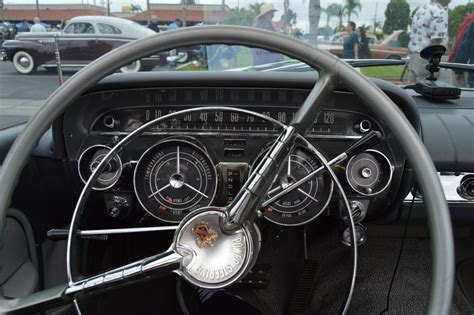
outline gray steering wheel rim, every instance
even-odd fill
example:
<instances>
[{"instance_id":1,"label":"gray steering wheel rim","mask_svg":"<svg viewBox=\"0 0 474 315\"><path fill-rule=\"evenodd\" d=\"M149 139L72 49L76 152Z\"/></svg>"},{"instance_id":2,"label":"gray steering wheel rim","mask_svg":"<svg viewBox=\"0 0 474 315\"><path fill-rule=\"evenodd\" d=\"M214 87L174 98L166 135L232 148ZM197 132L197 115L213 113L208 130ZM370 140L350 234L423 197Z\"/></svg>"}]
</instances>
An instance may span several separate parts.
<instances>
[{"instance_id":1,"label":"gray steering wheel rim","mask_svg":"<svg viewBox=\"0 0 474 315\"><path fill-rule=\"evenodd\" d=\"M72 102L101 79L115 70L136 60L158 51L165 51L178 47L202 44L218 44L243 45L265 49L284 54L307 63L311 67L331 73L336 80L335 85L339 83L347 85L357 94L364 96L365 102L387 125L394 134L398 135L398 140L417 175L418 183L423 193L427 210L431 239L432 265L432 278L427 313L432 314L447 314L451 306L452 293L454 281L454 247L450 217L443 190L431 158L417 134L398 108L375 84L329 53L287 36L259 29L233 26L207 26L187 28L162 33L126 44L114 50L93 62L77 73L51 95L40 109L29 121L10 149L4 161L0 175L0 246L3 246L3 231L5 224L7 208L10 204L12 195L20 174L30 155L44 133Z\"/></svg>"}]
</instances>

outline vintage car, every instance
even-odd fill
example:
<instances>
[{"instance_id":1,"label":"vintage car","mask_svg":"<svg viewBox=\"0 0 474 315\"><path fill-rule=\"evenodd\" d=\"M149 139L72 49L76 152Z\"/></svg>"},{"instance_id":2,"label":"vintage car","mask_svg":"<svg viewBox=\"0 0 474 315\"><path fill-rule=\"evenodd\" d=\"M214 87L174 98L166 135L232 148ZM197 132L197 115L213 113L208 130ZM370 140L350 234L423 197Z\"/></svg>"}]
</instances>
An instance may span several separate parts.
<instances>
[{"instance_id":1,"label":"vintage car","mask_svg":"<svg viewBox=\"0 0 474 315\"><path fill-rule=\"evenodd\" d=\"M368 36L370 42L369 46L371 53L373 59L392 59L399 60L408 56L408 34L404 31L400 30L392 33L379 44L374 36ZM342 45L343 38L347 36L345 32L335 34L331 41L322 41L318 43L318 47L322 49L327 50L338 57L342 57L343 48Z\"/></svg>"},{"instance_id":2,"label":"vintage car","mask_svg":"<svg viewBox=\"0 0 474 315\"><path fill-rule=\"evenodd\" d=\"M384 78L398 60L346 61L293 37L257 28L229 25L188 27L147 37L116 49L83 68L58 87L54 77L43 72L30 77L17 74L0 75L0 122L9 122L22 114L26 120L0 130L0 314L85 314L89 315L172 314L278 315L283 314L421 314L438 315L474 313L474 124L474 90L469 87L458 89L450 85L453 67L456 71L473 70L472 65L440 63L444 47L431 45L422 51L430 70L440 76L405 85L367 76L356 66L384 67ZM147 72L117 73L117 69L154 51L194 45L226 45L238 48L235 68L253 63L252 53L265 60L295 60L306 65L306 72L267 66L264 71L182 71L170 68ZM292 6L299 5L298 20L302 19L303 1L292 1ZM273 7L263 3L260 12L264 13L274 13ZM361 0L362 6L374 6L371 0Z\"/></svg>"},{"instance_id":3,"label":"vintage car","mask_svg":"<svg viewBox=\"0 0 474 315\"><path fill-rule=\"evenodd\" d=\"M57 38L62 68L75 68L82 67L108 52L124 44L136 39L145 37L155 34L155 32L132 21L120 18L100 16L80 16L70 20L63 32L32 33L22 33L16 36L15 40L9 40L2 43L5 54L4 60L10 60L18 72L22 74L29 74L33 72L40 66L49 71L56 71L57 65L55 52L56 48L55 38ZM139 60L119 70L123 72L133 72L151 70L156 66L167 64L168 52L161 53ZM188 55L179 57L177 62L187 62Z\"/></svg>"}]
</instances>

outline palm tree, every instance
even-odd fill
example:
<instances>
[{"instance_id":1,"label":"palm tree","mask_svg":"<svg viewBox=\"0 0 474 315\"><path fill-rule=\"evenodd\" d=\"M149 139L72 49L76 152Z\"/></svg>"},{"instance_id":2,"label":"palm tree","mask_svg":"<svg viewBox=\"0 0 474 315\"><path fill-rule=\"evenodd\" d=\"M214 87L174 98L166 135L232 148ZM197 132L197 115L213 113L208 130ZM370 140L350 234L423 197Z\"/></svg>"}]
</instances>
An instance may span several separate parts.
<instances>
[{"instance_id":1,"label":"palm tree","mask_svg":"<svg viewBox=\"0 0 474 315\"><path fill-rule=\"evenodd\" d=\"M325 10L327 20L326 21L326 27L329 27L330 18L334 16L338 16L339 12L342 10L342 6L341 5L336 3L331 3L333 4L329 4Z\"/></svg>"},{"instance_id":2,"label":"palm tree","mask_svg":"<svg viewBox=\"0 0 474 315\"><path fill-rule=\"evenodd\" d=\"M136 5L132 4L130 6L130 11L133 13L139 13L143 11L140 5Z\"/></svg>"},{"instance_id":3,"label":"palm tree","mask_svg":"<svg viewBox=\"0 0 474 315\"><path fill-rule=\"evenodd\" d=\"M340 31L344 30L343 22L343 18L345 13L344 8L342 5L338 4L337 5L338 10L336 16L338 17L339 21L337 28L336 26L336 31Z\"/></svg>"},{"instance_id":4,"label":"palm tree","mask_svg":"<svg viewBox=\"0 0 474 315\"><path fill-rule=\"evenodd\" d=\"M361 9L361 5L360 0L346 0L346 5L345 3L344 8L345 14L347 15L349 22L351 19L351 15L359 16L358 15L358 11L362 10Z\"/></svg>"}]
</instances>

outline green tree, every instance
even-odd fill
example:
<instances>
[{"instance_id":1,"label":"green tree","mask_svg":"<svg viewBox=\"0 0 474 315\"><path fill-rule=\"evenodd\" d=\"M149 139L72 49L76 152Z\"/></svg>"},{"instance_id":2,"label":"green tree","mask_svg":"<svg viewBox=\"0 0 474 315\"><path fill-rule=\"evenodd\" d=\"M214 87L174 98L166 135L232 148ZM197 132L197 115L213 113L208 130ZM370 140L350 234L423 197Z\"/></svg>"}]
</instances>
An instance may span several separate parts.
<instances>
[{"instance_id":1,"label":"green tree","mask_svg":"<svg viewBox=\"0 0 474 315\"><path fill-rule=\"evenodd\" d=\"M231 8L228 14L226 15L224 23L233 25L252 26L255 18L260 12L260 4L256 3L255 4L251 4L245 8Z\"/></svg>"},{"instance_id":2,"label":"green tree","mask_svg":"<svg viewBox=\"0 0 474 315\"><path fill-rule=\"evenodd\" d=\"M326 24L327 28L329 26L330 18L333 17L337 17L342 9L342 7L341 5L336 3L331 3L333 4L329 4L325 10L324 10L326 14Z\"/></svg>"},{"instance_id":3,"label":"green tree","mask_svg":"<svg viewBox=\"0 0 474 315\"><path fill-rule=\"evenodd\" d=\"M459 32L459 27L462 22L467 15L473 12L474 12L474 3L469 3L471 4L457 6L452 9L449 10L448 17L448 30L449 34L450 42L453 43L456 37Z\"/></svg>"},{"instance_id":4,"label":"green tree","mask_svg":"<svg viewBox=\"0 0 474 315\"><path fill-rule=\"evenodd\" d=\"M406 31L411 19L410 18L410 7L406 0L390 0L385 11L385 22L382 29L384 34L390 34L394 31L399 30L404 30Z\"/></svg>"},{"instance_id":5,"label":"green tree","mask_svg":"<svg viewBox=\"0 0 474 315\"><path fill-rule=\"evenodd\" d=\"M345 16L346 14L349 22L350 20L351 22L351 16L353 15L358 16L358 11L362 10L361 9L361 5L360 0L346 0L346 3L343 8Z\"/></svg>"}]
</instances>

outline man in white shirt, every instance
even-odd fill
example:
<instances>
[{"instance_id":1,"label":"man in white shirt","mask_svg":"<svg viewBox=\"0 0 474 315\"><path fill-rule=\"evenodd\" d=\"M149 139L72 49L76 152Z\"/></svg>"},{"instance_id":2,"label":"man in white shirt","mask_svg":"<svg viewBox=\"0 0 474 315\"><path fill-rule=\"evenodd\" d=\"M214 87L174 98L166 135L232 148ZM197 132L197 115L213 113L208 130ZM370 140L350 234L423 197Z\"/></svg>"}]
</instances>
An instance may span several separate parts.
<instances>
[{"instance_id":1,"label":"man in white shirt","mask_svg":"<svg viewBox=\"0 0 474 315\"><path fill-rule=\"evenodd\" d=\"M415 83L425 79L429 74L428 70L426 70L427 60L420 57L420 53L423 48L432 45L442 45L447 47L448 41L448 14L447 7L450 1L451 0L434 0L430 3L419 8L413 18L411 30L410 42L408 46L410 53L408 67L409 72L408 79L409 83Z\"/></svg>"},{"instance_id":2,"label":"man in white shirt","mask_svg":"<svg viewBox=\"0 0 474 315\"><path fill-rule=\"evenodd\" d=\"M39 22L41 22L39 17L35 17L34 20L34 24L31 28L30 32L47 32L46 28Z\"/></svg>"}]
</instances>

